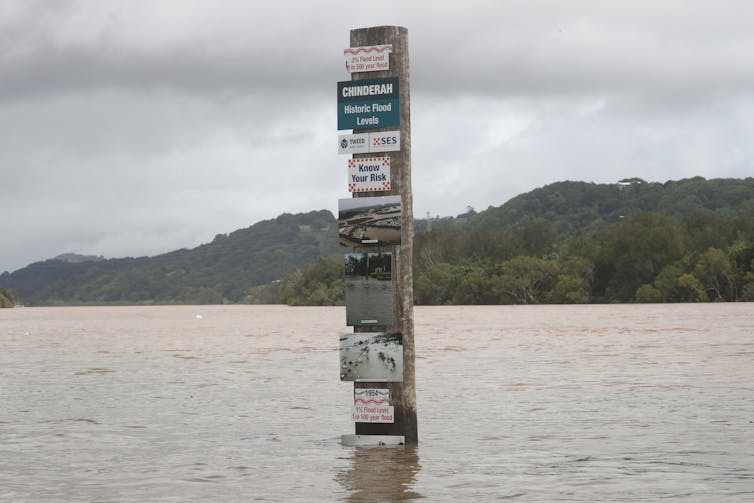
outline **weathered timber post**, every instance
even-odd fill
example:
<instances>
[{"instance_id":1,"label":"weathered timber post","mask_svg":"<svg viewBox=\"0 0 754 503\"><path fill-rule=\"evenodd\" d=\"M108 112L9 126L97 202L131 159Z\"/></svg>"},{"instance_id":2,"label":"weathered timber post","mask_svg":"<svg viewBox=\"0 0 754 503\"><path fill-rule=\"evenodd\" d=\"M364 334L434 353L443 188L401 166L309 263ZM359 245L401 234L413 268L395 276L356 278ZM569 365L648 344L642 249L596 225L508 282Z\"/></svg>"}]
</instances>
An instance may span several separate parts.
<instances>
[{"instance_id":1,"label":"weathered timber post","mask_svg":"<svg viewBox=\"0 0 754 503\"><path fill-rule=\"evenodd\" d=\"M392 246L394 261L393 269L394 295L393 303L394 325L387 331L403 333L403 382L376 383L364 382L354 382L354 389L387 385L395 415L395 423L355 423L356 435L403 435L407 444L418 444L417 406L416 402L413 303L413 284L412 263L414 230L413 225L411 175L411 134L408 29L395 26L381 26L350 30L350 47L359 47L392 44L389 70L352 74L352 80L371 78L397 77L399 81L400 125L400 150L385 153L390 159L391 190L379 195L400 195L402 208L401 225L401 244ZM355 327L355 331L375 331L365 327ZM354 158L370 156L374 154L354 154ZM364 130L363 132L377 132L386 128ZM356 193L354 197L363 195Z\"/></svg>"}]
</instances>

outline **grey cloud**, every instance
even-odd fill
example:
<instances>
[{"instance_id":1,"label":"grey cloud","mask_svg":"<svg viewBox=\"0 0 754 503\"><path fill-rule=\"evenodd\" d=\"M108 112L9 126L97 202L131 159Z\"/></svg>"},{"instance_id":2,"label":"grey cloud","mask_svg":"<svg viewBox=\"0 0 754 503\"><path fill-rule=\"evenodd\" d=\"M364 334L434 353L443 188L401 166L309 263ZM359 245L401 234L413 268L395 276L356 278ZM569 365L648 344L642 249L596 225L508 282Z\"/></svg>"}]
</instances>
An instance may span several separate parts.
<instances>
[{"instance_id":1,"label":"grey cloud","mask_svg":"<svg viewBox=\"0 0 754 503\"><path fill-rule=\"evenodd\" d=\"M754 85L754 66L744 63L754 51L754 33L746 27L754 17L754 6L737 2L693 2L633 2L626 4L611 2L545 2L507 3L473 20L452 18L461 26L447 25L449 37L439 39L428 26L421 27L414 43L415 83L442 94L453 92L524 96L630 92L674 94L683 93L695 94L719 91L745 91ZM453 28L463 36L453 37Z\"/></svg>"},{"instance_id":2,"label":"grey cloud","mask_svg":"<svg viewBox=\"0 0 754 503\"><path fill-rule=\"evenodd\" d=\"M330 64L281 67L279 59L267 57L254 62L241 55L226 55L221 59L205 54L184 53L152 55L127 54L121 55L104 55L96 52L67 50L40 52L20 61L0 62L0 101L47 98L72 93L111 91L131 92L170 91L202 95L212 99L235 99L240 96L255 95L260 96L275 95L278 100L286 99L286 95L310 96L327 91L332 95L332 76L340 73L341 67L337 59Z\"/></svg>"},{"instance_id":3,"label":"grey cloud","mask_svg":"<svg viewBox=\"0 0 754 503\"><path fill-rule=\"evenodd\" d=\"M560 1L504 2L468 2L462 9L455 5L434 6L430 12L413 3L393 10L411 31L413 87L444 95L473 94L509 96L636 92L671 95L746 90L754 84L754 66L743 63L754 50L754 34L746 21L754 18L754 7L731 1L715 2L714 8L706 1L631 2L630 8L614 2L570 1L566 9ZM100 13L100 24L78 20L79 3L68 3L43 15L25 17L29 30L13 30L13 37L22 37L22 56L0 58L0 92L13 96L74 90L166 88L185 92L229 94L306 92L307 87L327 86L335 75L341 75L342 62L332 47L346 46L347 30L340 2L305 3L283 2L278 10L261 10L238 2L221 3L212 15L203 2L187 4L209 17L194 36L180 20L187 17L181 3L162 3L148 28L130 25L144 18L132 4L115 2L111 12ZM358 8L367 16L379 8L366 5ZM389 11L399 4L388 2L383 8Z\"/></svg>"},{"instance_id":4,"label":"grey cloud","mask_svg":"<svg viewBox=\"0 0 754 503\"><path fill-rule=\"evenodd\" d=\"M602 0L549 1L384 2L348 8L341 2L277 2L268 6L240 0L216 2L192 0L150 2L28 1L0 3L0 199L12 206L17 217L0 223L3 240L0 271L67 251L115 256L151 254L196 244L284 211L335 210L338 198L347 197L343 157L335 155L335 81L347 79L341 55L351 28L395 23L410 29L415 214L460 214L468 203L480 209L541 185L564 179L609 182L631 175L661 181L688 176L750 176L754 155L750 140L754 131L754 66L748 62L754 51L754 5L728 0L606 2Z\"/></svg>"}]
</instances>

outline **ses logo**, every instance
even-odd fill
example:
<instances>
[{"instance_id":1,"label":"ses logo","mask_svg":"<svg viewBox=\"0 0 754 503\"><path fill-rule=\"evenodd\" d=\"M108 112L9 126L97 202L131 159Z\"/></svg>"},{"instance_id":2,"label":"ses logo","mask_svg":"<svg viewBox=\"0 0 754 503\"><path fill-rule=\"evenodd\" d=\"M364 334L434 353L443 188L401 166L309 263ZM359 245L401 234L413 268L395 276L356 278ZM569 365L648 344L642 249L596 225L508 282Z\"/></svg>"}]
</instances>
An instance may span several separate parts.
<instances>
[{"instance_id":1,"label":"ses logo","mask_svg":"<svg viewBox=\"0 0 754 503\"><path fill-rule=\"evenodd\" d=\"M394 134L389 135L375 136L372 137L372 145L373 151L382 147L394 147L399 146L399 136Z\"/></svg>"}]
</instances>

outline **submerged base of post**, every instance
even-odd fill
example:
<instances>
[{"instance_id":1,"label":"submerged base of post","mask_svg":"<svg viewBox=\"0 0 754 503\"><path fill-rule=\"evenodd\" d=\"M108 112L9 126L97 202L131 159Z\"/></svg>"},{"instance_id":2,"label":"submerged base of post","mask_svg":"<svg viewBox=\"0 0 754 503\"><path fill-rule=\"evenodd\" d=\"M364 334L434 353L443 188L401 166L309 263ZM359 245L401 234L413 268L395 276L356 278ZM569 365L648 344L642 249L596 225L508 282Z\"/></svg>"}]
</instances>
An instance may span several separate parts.
<instances>
[{"instance_id":1,"label":"submerged base of post","mask_svg":"<svg viewBox=\"0 0 754 503\"><path fill-rule=\"evenodd\" d=\"M371 447L384 446L401 446L405 444L405 437L397 435L366 435L350 434L348 435L342 435L341 440L342 445L347 446L367 446Z\"/></svg>"}]
</instances>

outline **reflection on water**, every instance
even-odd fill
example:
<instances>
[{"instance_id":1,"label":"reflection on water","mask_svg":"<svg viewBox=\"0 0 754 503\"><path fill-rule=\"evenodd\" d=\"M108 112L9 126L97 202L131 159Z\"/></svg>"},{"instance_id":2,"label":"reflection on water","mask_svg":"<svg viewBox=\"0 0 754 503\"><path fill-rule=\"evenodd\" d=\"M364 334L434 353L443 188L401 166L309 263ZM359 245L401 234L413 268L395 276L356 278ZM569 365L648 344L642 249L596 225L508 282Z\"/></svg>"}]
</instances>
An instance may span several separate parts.
<instances>
[{"instance_id":1,"label":"reflection on water","mask_svg":"<svg viewBox=\"0 0 754 503\"><path fill-rule=\"evenodd\" d=\"M352 503L389 502L409 502L424 497L413 489L420 468L418 450L415 446L404 446L389 448L354 448L350 460L350 465L336 475L336 479L347 492L348 496L345 501Z\"/></svg>"}]
</instances>

